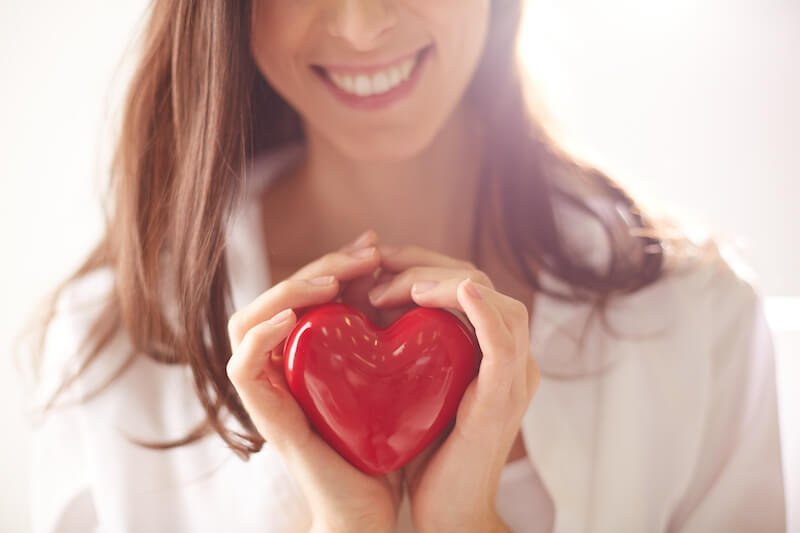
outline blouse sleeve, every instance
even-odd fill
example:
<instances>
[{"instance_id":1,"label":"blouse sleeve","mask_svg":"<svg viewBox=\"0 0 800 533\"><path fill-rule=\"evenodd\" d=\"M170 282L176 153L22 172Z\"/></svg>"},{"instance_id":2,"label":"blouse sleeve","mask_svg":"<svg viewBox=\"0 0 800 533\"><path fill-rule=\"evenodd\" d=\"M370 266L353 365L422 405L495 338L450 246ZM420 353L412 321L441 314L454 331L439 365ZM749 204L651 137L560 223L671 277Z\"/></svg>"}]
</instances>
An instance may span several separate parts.
<instances>
[{"instance_id":1,"label":"blouse sleeve","mask_svg":"<svg viewBox=\"0 0 800 533\"><path fill-rule=\"evenodd\" d=\"M32 531L36 533L94 531L97 527L97 520L90 482L89 464L85 453L83 407L78 401L81 389L79 385L65 390L54 406L39 414L33 425L31 456L31 511ZM62 381L67 370L76 363L79 347L85 328L84 318L71 310L62 298L56 308L56 313L48 327L43 348L39 380L34 395L35 411L39 411Z\"/></svg>"},{"instance_id":2,"label":"blouse sleeve","mask_svg":"<svg viewBox=\"0 0 800 533\"><path fill-rule=\"evenodd\" d=\"M722 531L753 532L782 532L786 530L785 501L776 388L775 356L772 335L766 320L762 299L749 282L727 270L724 281L712 295L710 313L714 331L711 349L711 375L704 416L705 426L693 473L687 489L672 518L670 530L685 533L702 533Z\"/></svg>"}]
</instances>

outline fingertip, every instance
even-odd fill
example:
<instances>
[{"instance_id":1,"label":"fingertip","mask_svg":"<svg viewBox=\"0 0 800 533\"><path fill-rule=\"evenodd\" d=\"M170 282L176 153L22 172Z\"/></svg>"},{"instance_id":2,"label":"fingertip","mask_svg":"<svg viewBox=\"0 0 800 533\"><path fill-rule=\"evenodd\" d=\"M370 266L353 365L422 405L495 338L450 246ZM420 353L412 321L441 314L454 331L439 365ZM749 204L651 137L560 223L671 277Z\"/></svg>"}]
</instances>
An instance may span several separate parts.
<instances>
[{"instance_id":1,"label":"fingertip","mask_svg":"<svg viewBox=\"0 0 800 533\"><path fill-rule=\"evenodd\" d=\"M431 304L426 303L426 298L427 292L417 292L412 289L410 292L411 297L414 302L421 306L426 306Z\"/></svg>"},{"instance_id":2,"label":"fingertip","mask_svg":"<svg viewBox=\"0 0 800 533\"><path fill-rule=\"evenodd\" d=\"M411 289L412 293L418 294L429 293L432 289L436 287L438 283L436 281L426 280L418 281L412 284L412 288Z\"/></svg>"},{"instance_id":3,"label":"fingertip","mask_svg":"<svg viewBox=\"0 0 800 533\"><path fill-rule=\"evenodd\" d=\"M460 282L457 287L457 293L460 298L473 303L478 302L482 299L481 295L477 292L478 290L475 286L475 284L470 278L466 278Z\"/></svg>"},{"instance_id":4,"label":"fingertip","mask_svg":"<svg viewBox=\"0 0 800 533\"><path fill-rule=\"evenodd\" d=\"M338 281L335 276L331 275L326 275L324 276L319 276L308 280L308 284L315 286L315 287L328 288L335 285Z\"/></svg>"},{"instance_id":5,"label":"fingertip","mask_svg":"<svg viewBox=\"0 0 800 533\"><path fill-rule=\"evenodd\" d=\"M361 239L359 243L355 245L355 248L363 248L376 246L378 241L378 237L377 232L373 229L369 227L362 235Z\"/></svg>"},{"instance_id":6,"label":"fingertip","mask_svg":"<svg viewBox=\"0 0 800 533\"><path fill-rule=\"evenodd\" d=\"M363 232L352 241L343 245L340 249L346 252L362 248L373 245L377 242L377 233L372 227Z\"/></svg>"}]
</instances>

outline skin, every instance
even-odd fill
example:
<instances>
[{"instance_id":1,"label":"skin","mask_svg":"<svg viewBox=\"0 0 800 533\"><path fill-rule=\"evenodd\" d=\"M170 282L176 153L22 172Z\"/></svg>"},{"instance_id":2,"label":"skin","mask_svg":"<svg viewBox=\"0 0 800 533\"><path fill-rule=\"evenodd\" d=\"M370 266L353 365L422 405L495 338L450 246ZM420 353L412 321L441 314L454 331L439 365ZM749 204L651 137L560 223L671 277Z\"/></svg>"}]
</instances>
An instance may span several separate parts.
<instances>
[{"instance_id":1,"label":"skin","mask_svg":"<svg viewBox=\"0 0 800 533\"><path fill-rule=\"evenodd\" d=\"M539 371L528 350L532 290L499 259L510 252L504 238L494 239L494 247L483 250L489 262L480 270L467 260L481 150L474 118L462 99L485 45L490 0L301 0L255 0L251 48L260 72L302 116L307 142L306 157L273 184L263 197L263 219L274 286L232 317L229 325L232 353L229 374L258 430L278 449L304 488L312 508L314 530L392 530L396 518L399 483L408 484L414 525L421 531L507 531L493 507L503 464L526 455L518 426L539 382ZM453 308L474 327L484 356L479 374L464 394L454 428L398 473L378 479L365 476L345 462L316 436L285 386L279 363L263 355L280 352L279 346L297 319L293 312L280 326L264 322L280 311L335 299L358 305L378 324L386 325L413 305ZM373 63L403 55L430 43L436 50L411 97L379 111L355 111L334 100L308 65ZM361 241L346 248L366 255L358 259L334 250L366 229ZM308 288L308 278L326 274L334 275L330 286ZM435 285L425 293L412 290L432 281ZM462 464L474 465L467 473Z\"/></svg>"},{"instance_id":2,"label":"skin","mask_svg":"<svg viewBox=\"0 0 800 533\"><path fill-rule=\"evenodd\" d=\"M471 225L471 210L464 208L475 195L480 151L473 118L460 101L475 69L484 44L489 6L488 0L407 0L390 2L371 0L256 0L254 8L251 50L261 73L301 115L307 135L308 157L284 179L267 208L286 200L304 202L303 216L316 235L301 234L303 227L282 223L278 227L289 243L303 238L303 250L284 245L279 254L289 266L298 266L318 257L371 227L387 242L416 244L458 256L466 253ZM378 111L356 111L337 102L308 66L312 64L373 63L407 54L433 42L437 48L412 96L392 107ZM376 26L384 30L375 37Z\"/></svg>"}]
</instances>

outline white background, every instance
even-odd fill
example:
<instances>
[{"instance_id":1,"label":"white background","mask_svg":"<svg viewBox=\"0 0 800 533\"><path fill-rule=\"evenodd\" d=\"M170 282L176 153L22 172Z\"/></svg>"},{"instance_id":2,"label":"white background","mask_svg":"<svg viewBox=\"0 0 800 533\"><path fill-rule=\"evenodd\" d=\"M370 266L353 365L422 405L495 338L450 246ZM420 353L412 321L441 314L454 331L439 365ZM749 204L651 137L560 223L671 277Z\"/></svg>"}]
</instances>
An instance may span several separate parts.
<instances>
[{"instance_id":1,"label":"white background","mask_svg":"<svg viewBox=\"0 0 800 533\"><path fill-rule=\"evenodd\" d=\"M800 4L795 0L673 0L667 3L642 0L536 0L529 12L524 48L533 79L554 125L568 147L620 180L642 199L665 205L719 233L737 239L765 297L777 344L785 458L790 502L800 502L800 293L798 244L800 189ZM132 62L120 62L146 6L146 1L0 1L0 225L4 252L0 274L0 531L28 531L28 431L22 382L11 358L11 340L44 291L74 268L99 236L101 216L98 196L115 127L112 120ZM790 508L791 531L800 532L800 504Z\"/></svg>"}]
</instances>

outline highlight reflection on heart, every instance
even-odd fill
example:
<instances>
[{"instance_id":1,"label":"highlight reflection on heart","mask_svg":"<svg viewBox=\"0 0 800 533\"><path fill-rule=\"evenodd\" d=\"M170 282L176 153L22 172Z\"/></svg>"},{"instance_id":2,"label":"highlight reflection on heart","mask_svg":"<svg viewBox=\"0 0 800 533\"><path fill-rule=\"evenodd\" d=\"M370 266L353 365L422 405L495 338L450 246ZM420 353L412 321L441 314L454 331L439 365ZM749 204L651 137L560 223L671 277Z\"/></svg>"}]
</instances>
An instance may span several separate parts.
<instances>
[{"instance_id":1,"label":"highlight reflection on heart","mask_svg":"<svg viewBox=\"0 0 800 533\"><path fill-rule=\"evenodd\" d=\"M284 345L284 370L289 388L319 434L349 462L366 473L380 475L399 469L419 453L439 435L453 419L465 389L477 374L481 356L479 346L467 326L451 313L441 309L414 307L385 329L378 328L359 310L344 303L329 303L311 308L301 315Z\"/></svg>"}]
</instances>

